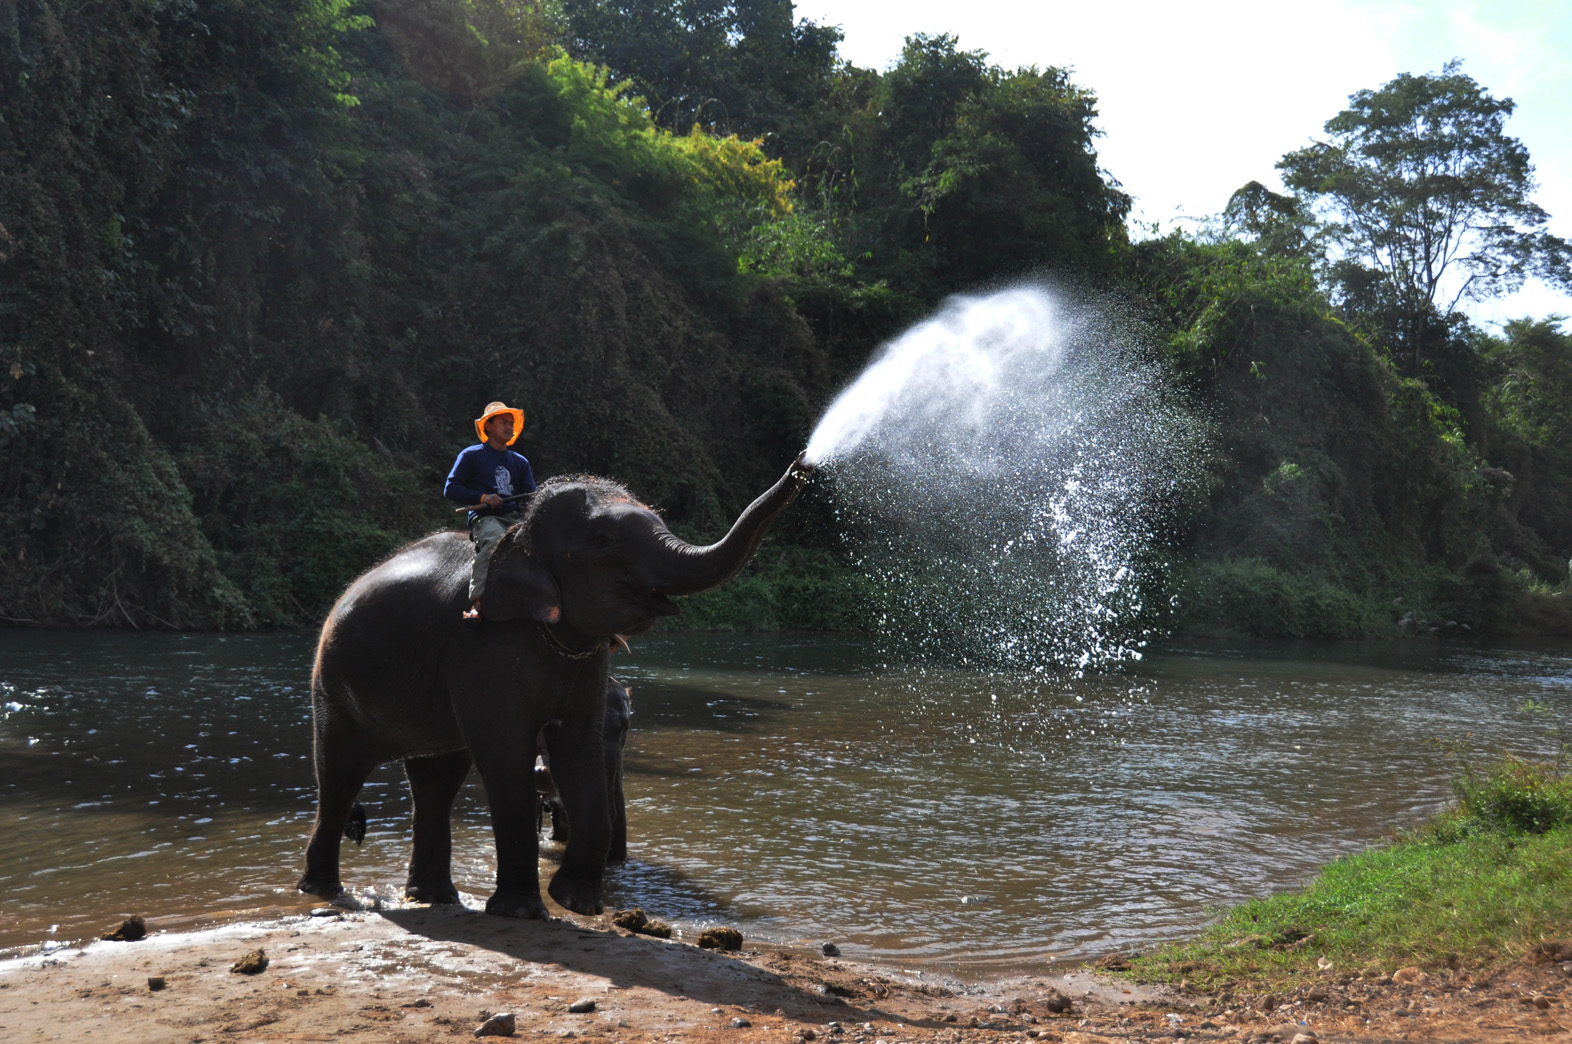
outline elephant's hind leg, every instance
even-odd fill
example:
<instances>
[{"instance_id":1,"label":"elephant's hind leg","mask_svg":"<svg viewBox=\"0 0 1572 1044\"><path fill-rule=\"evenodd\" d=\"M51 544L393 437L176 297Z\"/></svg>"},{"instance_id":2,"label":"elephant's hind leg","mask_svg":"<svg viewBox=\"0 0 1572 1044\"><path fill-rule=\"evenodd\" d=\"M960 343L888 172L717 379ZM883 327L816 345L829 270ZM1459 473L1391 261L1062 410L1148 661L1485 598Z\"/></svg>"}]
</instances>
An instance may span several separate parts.
<instances>
[{"instance_id":1,"label":"elephant's hind leg","mask_svg":"<svg viewBox=\"0 0 1572 1044\"><path fill-rule=\"evenodd\" d=\"M407 897L421 902L447 904L460 902L458 892L451 878L451 810L454 800L470 769L471 757L466 749L442 755L406 758L404 764L413 799L413 850L405 892Z\"/></svg>"},{"instance_id":2,"label":"elephant's hind leg","mask_svg":"<svg viewBox=\"0 0 1572 1044\"><path fill-rule=\"evenodd\" d=\"M326 898L334 898L344 893L339 874L339 849L356 797L375 764L356 748L360 745L342 728L319 728L314 747L317 782L317 813L307 846L305 872L296 886L300 891Z\"/></svg>"}]
</instances>

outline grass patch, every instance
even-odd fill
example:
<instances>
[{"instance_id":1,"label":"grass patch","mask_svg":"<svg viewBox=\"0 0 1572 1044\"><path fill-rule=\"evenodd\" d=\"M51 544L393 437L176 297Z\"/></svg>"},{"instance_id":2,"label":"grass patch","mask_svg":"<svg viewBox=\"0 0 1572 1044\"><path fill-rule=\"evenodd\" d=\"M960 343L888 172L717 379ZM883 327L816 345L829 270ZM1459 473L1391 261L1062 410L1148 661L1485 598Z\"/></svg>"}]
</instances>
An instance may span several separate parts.
<instances>
[{"instance_id":1,"label":"grass patch","mask_svg":"<svg viewBox=\"0 0 1572 1044\"><path fill-rule=\"evenodd\" d=\"M1564 937L1572 930L1572 781L1561 763L1545 764L1506 758L1483 769L1465 764L1453 782L1456 804L1385 847L1344 857L1327 866L1301 891L1248 902L1234 909L1197 939L1130 959L1130 975L1141 980L1267 986L1319 973L1324 959L1340 974L1389 972L1411 964L1428 968L1476 966L1523 956L1541 942Z\"/></svg>"}]
</instances>

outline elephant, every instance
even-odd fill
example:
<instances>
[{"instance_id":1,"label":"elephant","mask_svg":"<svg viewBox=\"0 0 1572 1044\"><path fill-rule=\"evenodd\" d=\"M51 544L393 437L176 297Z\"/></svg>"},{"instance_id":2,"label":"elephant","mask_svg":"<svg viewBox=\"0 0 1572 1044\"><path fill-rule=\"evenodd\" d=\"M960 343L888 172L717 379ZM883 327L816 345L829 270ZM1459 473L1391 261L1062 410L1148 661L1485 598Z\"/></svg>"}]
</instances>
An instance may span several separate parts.
<instances>
[{"instance_id":1,"label":"elephant","mask_svg":"<svg viewBox=\"0 0 1572 1044\"><path fill-rule=\"evenodd\" d=\"M609 678L606 689L602 741L611 829L611 840L606 859L607 865L619 865L627 861L627 830L625 797L623 789L623 758L631 721L631 690L615 678ZM542 732L538 748L542 764L536 767L536 786L541 798L542 813L550 815L552 827L551 841L566 843L570 837L570 826L566 809L550 772L552 757L550 750L556 729L556 725L548 725Z\"/></svg>"},{"instance_id":2,"label":"elephant","mask_svg":"<svg viewBox=\"0 0 1572 1044\"><path fill-rule=\"evenodd\" d=\"M612 835L602 737L610 645L680 611L671 598L704 591L733 579L751 557L771 520L790 504L814 469L800 455L775 483L744 510L720 541L700 548L675 536L656 513L615 482L586 475L559 476L542 485L494 551L479 621L463 620L473 551L463 532L441 532L408 545L351 583L328 613L318 642L311 687L317 806L298 889L324 898L340 895L339 846L359 789L375 766L401 759L413 798L413 841L405 894L419 902L456 903L459 895L451 877L450 807L473 763L487 793L497 860L497 885L484 906L491 915L545 919L538 873L538 797L533 776L537 736L549 723L552 771L571 825L571 836L547 892L561 907L583 914L603 913L603 873Z\"/></svg>"}]
</instances>

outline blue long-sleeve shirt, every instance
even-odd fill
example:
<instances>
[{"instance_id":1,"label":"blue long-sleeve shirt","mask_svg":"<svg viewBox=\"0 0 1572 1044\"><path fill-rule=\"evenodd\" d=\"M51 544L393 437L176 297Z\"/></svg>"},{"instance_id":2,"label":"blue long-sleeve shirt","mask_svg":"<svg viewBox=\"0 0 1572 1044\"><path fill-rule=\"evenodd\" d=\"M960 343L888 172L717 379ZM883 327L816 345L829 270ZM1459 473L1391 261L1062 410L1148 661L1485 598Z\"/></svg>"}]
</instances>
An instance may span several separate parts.
<instances>
[{"instance_id":1,"label":"blue long-sleeve shirt","mask_svg":"<svg viewBox=\"0 0 1572 1044\"><path fill-rule=\"evenodd\" d=\"M504 498L535 492L536 484L528 460L516 451L508 450L497 451L483 443L468 447L459 453L446 480L443 493L445 498L463 505L478 504L486 493L495 494ZM524 501L514 501L495 508L483 508L469 513L467 521L471 527L479 517L489 515L510 515L521 511Z\"/></svg>"}]
</instances>

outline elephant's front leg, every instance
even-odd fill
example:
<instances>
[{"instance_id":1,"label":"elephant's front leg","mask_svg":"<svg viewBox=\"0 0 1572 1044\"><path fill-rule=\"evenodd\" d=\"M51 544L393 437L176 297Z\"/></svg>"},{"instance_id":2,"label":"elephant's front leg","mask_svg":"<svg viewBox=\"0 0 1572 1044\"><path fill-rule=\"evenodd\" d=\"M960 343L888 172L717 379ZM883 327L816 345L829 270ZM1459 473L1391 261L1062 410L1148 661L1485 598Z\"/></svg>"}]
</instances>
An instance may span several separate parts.
<instances>
[{"instance_id":1,"label":"elephant's front leg","mask_svg":"<svg viewBox=\"0 0 1572 1044\"><path fill-rule=\"evenodd\" d=\"M569 838L561 865L548 887L551 895L563 907L585 915L603 912L603 877L611 834L606 773L598 719L575 723L561 722L547 732L554 777L568 818Z\"/></svg>"}]
</instances>

